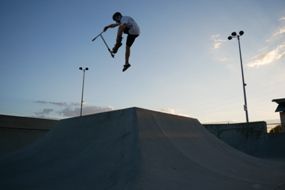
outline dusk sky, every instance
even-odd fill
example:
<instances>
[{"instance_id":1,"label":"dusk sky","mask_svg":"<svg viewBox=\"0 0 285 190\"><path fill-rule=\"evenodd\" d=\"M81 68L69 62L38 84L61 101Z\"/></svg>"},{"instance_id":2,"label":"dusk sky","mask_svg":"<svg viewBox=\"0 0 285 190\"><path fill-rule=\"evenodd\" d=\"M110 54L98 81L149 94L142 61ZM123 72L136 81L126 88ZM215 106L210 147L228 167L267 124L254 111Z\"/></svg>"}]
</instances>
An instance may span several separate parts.
<instances>
[{"instance_id":1,"label":"dusk sky","mask_svg":"<svg viewBox=\"0 0 285 190\"><path fill-rule=\"evenodd\" d=\"M0 36L0 114L52 118L60 119L79 115L81 95L82 77L83 73L77 68L82 67L90 68L86 72L84 98L84 114L133 107L137 107L183 115L196 118L201 122L218 122L222 121L243 122L245 118L240 65L237 39L229 41L227 37L233 32L243 30L244 34L241 38L241 47L243 59L250 121L277 119L280 115L274 112L277 105L271 100L285 97L285 0L139 0L101 0L0 0L0 21L1 25ZM122 72L124 61L126 35L124 36L123 45L113 60L100 38L91 43L91 39L103 30L104 26L113 23L112 14L117 11L134 18L140 26L141 34L134 43L130 60L132 67L126 72ZM109 29L104 35L108 45L114 46L117 29Z\"/></svg>"}]
</instances>

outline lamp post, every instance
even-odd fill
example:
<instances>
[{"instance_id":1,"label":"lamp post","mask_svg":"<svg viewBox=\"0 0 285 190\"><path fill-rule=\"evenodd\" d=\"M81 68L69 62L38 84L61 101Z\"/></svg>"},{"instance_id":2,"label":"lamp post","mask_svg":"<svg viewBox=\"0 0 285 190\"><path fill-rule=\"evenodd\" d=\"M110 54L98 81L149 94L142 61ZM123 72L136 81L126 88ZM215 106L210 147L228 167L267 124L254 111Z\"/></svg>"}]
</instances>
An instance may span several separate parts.
<instances>
[{"instance_id":1,"label":"lamp post","mask_svg":"<svg viewBox=\"0 0 285 190\"><path fill-rule=\"evenodd\" d=\"M242 59L241 49L240 42L240 35L241 37L244 33L244 31L241 31L237 34L236 32L232 32L231 34L228 38L228 40L232 40L233 38L237 38L238 42L239 49L240 63L241 67L242 81L243 90L244 100L244 109L246 116L246 120L247 124L249 122L248 111L247 103L246 92L246 88L245 88L247 84L245 83L244 76L243 66Z\"/></svg>"},{"instance_id":2,"label":"lamp post","mask_svg":"<svg viewBox=\"0 0 285 190\"><path fill-rule=\"evenodd\" d=\"M80 68L78 69L83 71L83 77L82 88L81 103L80 116L82 116L83 102L84 89L85 75L85 71L89 70L88 69L88 67L82 68L83 67L78 67Z\"/></svg>"}]
</instances>

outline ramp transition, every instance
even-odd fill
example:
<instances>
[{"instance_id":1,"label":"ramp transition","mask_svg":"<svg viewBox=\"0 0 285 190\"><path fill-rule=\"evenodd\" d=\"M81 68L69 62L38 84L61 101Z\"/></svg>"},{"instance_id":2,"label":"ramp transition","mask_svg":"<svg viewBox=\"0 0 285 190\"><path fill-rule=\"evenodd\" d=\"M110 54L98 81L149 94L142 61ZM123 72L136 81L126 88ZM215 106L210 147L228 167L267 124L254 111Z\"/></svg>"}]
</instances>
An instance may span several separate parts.
<instances>
[{"instance_id":1,"label":"ramp transition","mask_svg":"<svg viewBox=\"0 0 285 190\"><path fill-rule=\"evenodd\" d=\"M106 190L155 190L159 189L170 190L176 189L181 190L198 189L196 190L221 189L247 190L254 189L285 189L284 183L285 179L285 166L278 163L265 161L249 156L234 149L224 143L211 134L195 119L166 114L138 108L120 110L63 120L43 138L27 148L0 158L0 183L1 189L32 189L51 190L74 189L87 190L91 189Z\"/></svg>"}]
</instances>

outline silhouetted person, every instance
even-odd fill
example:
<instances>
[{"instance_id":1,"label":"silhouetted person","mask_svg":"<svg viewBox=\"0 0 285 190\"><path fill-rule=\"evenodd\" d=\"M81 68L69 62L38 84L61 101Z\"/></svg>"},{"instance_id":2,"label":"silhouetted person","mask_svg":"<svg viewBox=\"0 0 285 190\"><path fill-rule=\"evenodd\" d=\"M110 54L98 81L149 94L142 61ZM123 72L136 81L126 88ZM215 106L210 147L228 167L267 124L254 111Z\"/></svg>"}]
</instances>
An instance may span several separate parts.
<instances>
[{"instance_id":1,"label":"silhouetted person","mask_svg":"<svg viewBox=\"0 0 285 190\"><path fill-rule=\"evenodd\" d=\"M112 50L113 53L117 53L118 50L122 44L122 34L124 33L128 34L126 42L125 61L125 66L124 64L123 72L129 68L131 66L129 62L130 53L131 47L135 40L139 35L140 34L140 30L138 25L132 17L128 16L124 16L119 12L117 12L113 14L113 19L116 23L111 24L104 27L104 31L105 31L109 28L119 27L118 30L117 34L116 43L113 49Z\"/></svg>"}]
</instances>

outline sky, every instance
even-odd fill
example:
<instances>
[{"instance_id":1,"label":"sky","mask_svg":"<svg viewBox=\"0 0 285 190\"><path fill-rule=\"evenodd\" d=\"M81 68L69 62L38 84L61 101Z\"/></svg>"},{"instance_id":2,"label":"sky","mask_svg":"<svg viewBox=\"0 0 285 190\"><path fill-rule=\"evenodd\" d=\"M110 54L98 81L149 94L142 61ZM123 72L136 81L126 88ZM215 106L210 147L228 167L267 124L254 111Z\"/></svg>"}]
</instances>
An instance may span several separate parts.
<instances>
[{"instance_id":1,"label":"sky","mask_svg":"<svg viewBox=\"0 0 285 190\"><path fill-rule=\"evenodd\" d=\"M242 56L246 86L249 117L249 121L261 121L279 118L279 114L274 112L277 106L271 99L285 98L285 0L279 0L139 0L106 0L102 1L96 0L0 0L0 21L1 25L0 36L0 114L59 119L79 116L83 73L78 67L89 67L85 74L85 80L83 114L87 114L133 107L138 107L196 118L202 123L227 122L245 122L245 116L240 63L237 39L227 40L228 36L233 32L244 31L244 35L240 37ZM112 16L115 11L119 11L124 15L133 17L141 28L141 34L132 46L130 61L132 66L127 72L123 72L125 46L122 46L113 59L100 38L91 43L92 38L101 32L106 25L113 23ZM110 29L103 34L110 48L115 44L117 29ZM122 37L125 45L126 36Z\"/></svg>"}]
</instances>

